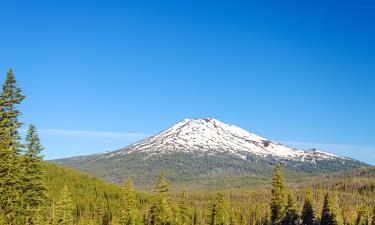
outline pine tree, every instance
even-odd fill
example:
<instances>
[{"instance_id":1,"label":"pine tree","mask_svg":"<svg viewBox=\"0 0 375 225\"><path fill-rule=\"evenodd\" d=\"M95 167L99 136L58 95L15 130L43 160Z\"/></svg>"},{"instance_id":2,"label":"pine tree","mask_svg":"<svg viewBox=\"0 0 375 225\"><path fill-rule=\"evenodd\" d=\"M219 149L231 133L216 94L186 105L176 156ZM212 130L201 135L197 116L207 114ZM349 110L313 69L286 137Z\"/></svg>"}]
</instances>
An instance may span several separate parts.
<instances>
[{"instance_id":1,"label":"pine tree","mask_svg":"<svg viewBox=\"0 0 375 225\"><path fill-rule=\"evenodd\" d=\"M271 206L270 204L271 212L271 221L270 221L272 225L280 225L283 217L284 216L285 204L285 194L286 190L284 178L282 173L280 164L276 164L274 178L273 176L272 183L272 187L271 194L272 192L271 201Z\"/></svg>"},{"instance_id":2,"label":"pine tree","mask_svg":"<svg viewBox=\"0 0 375 225\"><path fill-rule=\"evenodd\" d=\"M334 211L331 200L328 193L324 196L324 199L321 216L320 225L336 225L338 224L337 217L336 213Z\"/></svg>"},{"instance_id":3,"label":"pine tree","mask_svg":"<svg viewBox=\"0 0 375 225\"><path fill-rule=\"evenodd\" d=\"M56 214L56 224L61 225L72 225L73 223L73 217L74 207L69 190L67 185L65 184L62 189L59 197L56 202L56 210L55 208Z\"/></svg>"},{"instance_id":4,"label":"pine tree","mask_svg":"<svg viewBox=\"0 0 375 225\"><path fill-rule=\"evenodd\" d=\"M24 97L21 90L18 86L12 71L11 68L7 74L6 79L3 85L0 97L0 211L3 215L2 217L6 224L15 224L19 219L22 212L21 201L21 197L20 180L21 176L20 172L21 166L20 154L21 148L20 140L21 138L18 132L18 128L23 124L18 119L20 112L17 106L23 101Z\"/></svg>"},{"instance_id":5,"label":"pine tree","mask_svg":"<svg viewBox=\"0 0 375 225\"><path fill-rule=\"evenodd\" d=\"M189 222L190 216L190 214L188 205L188 201L189 197L187 192L184 190L183 189L181 199L179 203L179 221L178 219L179 224L184 225L188 225L190 221Z\"/></svg>"},{"instance_id":6,"label":"pine tree","mask_svg":"<svg viewBox=\"0 0 375 225\"><path fill-rule=\"evenodd\" d=\"M361 206L358 210L357 212L357 216L356 220L355 225L368 225L368 216L365 208L363 207L365 206Z\"/></svg>"},{"instance_id":7,"label":"pine tree","mask_svg":"<svg viewBox=\"0 0 375 225\"><path fill-rule=\"evenodd\" d=\"M166 174L167 173L163 172L160 175L159 180L156 185L155 188L154 192L153 203L150 210L150 224L153 225L167 225L171 224L171 211L169 199L169 183L168 183L165 178Z\"/></svg>"},{"instance_id":8,"label":"pine tree","mask_svg":"<svg viewBox=\"0 0 375 225\"><path fill-rule=\"evenodd\" d=\"M36 224L36 219L41 212L43 206L46 200L45 192L46 190L45 186L43 182L42 157L38 155L43 149L38 136L34 125L30 125L26 138L26 151L22 160L22 179L21 183L23 196L22 195L23 214L25 218L25 224Z\"/></svg>"},{"instance_id":9,"label":"pine tree","mask_svg":"<svg viewBox=\"0 0 375 225\"><path fill-rule=\"evenodd\" d=\"M375 207L374 205L372 212L372 220L371 225L375 225Z\"/></svg>"},{"instance_id":10,"label":"pine tree","mask_svg":"<svg viewBox=\"0 0 375 225\"><path fill-rule=\"evenodd\" d=\"M295 202L292 195L290 194L289 193L287 204L285 210L285 214L281 224L284 225L298 225L299 223L299 218L298 211L296 207Z\"/></svg>"},{"instance_id":11,"label":"pine tree","mask_svg":"<svg viewBox=\"0 0 375 225\"><path fill-rule=\"evenodd\" d=\"M302 218L301 225L315 225L316 220L315 217L315 211L313 205L313 201L311 189L310 191L309 189L306 195L302 211L301 220Z\"/></svg>"},{"instance_id":12,"label":"pine tree","mask_svg":"<svg viewBox=\"0 0 375 225\"><path fill-rule=\"evenodd\" d=\"M136 225L140 224L140 219L136 204L136 191L134 187L134 185L130 177L129 177L124 184L123 190L122 193L122 201L121 210L122 208L121 223L123 225Z\"/></svg>"},{"instance_id":13,"label":"pine tree","mask_svg":"<svg viewBox=\"0 0 375 225\"><path fill-rule=\"evenodd\" d=\"M210 206L210 210L209 225L228 225L230 222L230 218L228 206L227 202L225 201L224 194L222 193L218 193L215 198L211 201Z\"/></svg>"}]
</instances>

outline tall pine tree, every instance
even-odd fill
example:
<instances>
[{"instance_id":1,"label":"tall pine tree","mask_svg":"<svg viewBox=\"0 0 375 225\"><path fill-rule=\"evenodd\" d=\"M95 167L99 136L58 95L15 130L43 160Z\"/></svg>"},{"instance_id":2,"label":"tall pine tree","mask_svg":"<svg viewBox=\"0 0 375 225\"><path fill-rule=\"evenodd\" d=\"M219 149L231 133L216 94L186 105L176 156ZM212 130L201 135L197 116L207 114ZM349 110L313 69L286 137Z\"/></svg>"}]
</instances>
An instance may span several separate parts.
<instances>
[{"instance_id":1,"label":"tall pine tree","mask_svg":"<svg viewBox=\"0 0 375 225\"><path fill-rule=\"evenodd\" d=\"M356 220L355 225L368 225L369 221L367 212L364 206L361 206L357 211L357 216Z\"/></svg>"},{"instance_id":2,"label":"tall pine tree","mask_svg":"<svg viewBox=\"0 0 375 225\"><path fill-rule=\"evenodd\" d=\"M121 224L124 225L139 225L140 223L140 218L136 203L136 191L133 183L130 177L129 177L124 184L124 186L122 192L121 214Z\"/></svg>"},{"instance_id":3,"label":"tall pine tree","mask_svg":"<svg viewBox=\"0 0 375 225\"><path fill-rule=\"evenodd\" d=\"M22 213L21 198L22 193L21 192L20 182L21 176L20 172L21 166L20 152L21 152L20 136L17 129L23 124L18 119L20 113L18 106L25 98L15 79L12 69L10 69L7 74L5 82L4 82L0 96L0 210L1 216L6 223L11 225L16 224Z\"/></svg>"},{"instance_id":4,"label":"tall pine tree","mask_svg":"<svg viewBox=\"0 0 375 225\"><path fill-rule=\"evenodd\" d=\"M313 205L312 191L310 190L308 190L306 194L306 195L302 211L301 220L301 225L315 225L315 220L316 222L315 215L315 211Z\"/></svg>"},{"instance_id":5,"label":"tall pine tree","mask_svg":"<svg viewBox=\"0 0 375 225\"><path fill-rule=\"evenodd\" d=\"M330 198L328 192L326 195L325 193L324 200L322 209L320 225L337 225L338 223L337 216L333 208L332 201Z\"/></svg>"},{"instance_id":6,"label":"tall pine tree","mask_svg":"<svg viewBox=\"0 0 375 225\"><path fill-rule=\"evenodd\" d=\"M155 188L154 192L153 203L150 210L150 225L167 225L171 224L171 211L169 199L169 184L166 180L165 175L166 177L166 175L165 171L160 174L159 180L156 185Z\"/></svg>"},{"instance_id":7,"label":"tall pine tree","mask_svg":"<svg viewBox=\"0 0 375 225\"><path fill-rule=\"evenodd\" d=\"M179 218L178 220L179 224L184 225L188 225L190 221L190 213L189 209L188 202L189 197L187 192L184 190L183 189L181 199L179 203Z\"/></svg>"},{"instance_id":8,"label":"tall pine tree","mask_svg":"<svg viewBox=\"0 0 375 225\"><path fill-rule=\"evenodd\" d=\"M45 203L46 199L45 193L46 189L45 185L43 181L42 156L39 155L43 148L40 142L36 129L35 125L30 125L26 138L26 151L22 160L22 182L21 180L22 188L22 196L23 214L25 218L25 224L36 224L36 220L41 214L42 207Z\"/></svg>"},{"instance_id":9,"label":"tall pine tree","mask_svg":"<svg viewBox=\"0 0 375 225\"><path fill-rule=\"evenodd\" d=\"M285 183L280 164L276 164L274 177L273 177L272 181L271 200L270 209L271 207L271 221L270 221L272 225L280 225L282 220L284 216L284 212L286 203L286 188Z\"/></svg>"}]
</instances>

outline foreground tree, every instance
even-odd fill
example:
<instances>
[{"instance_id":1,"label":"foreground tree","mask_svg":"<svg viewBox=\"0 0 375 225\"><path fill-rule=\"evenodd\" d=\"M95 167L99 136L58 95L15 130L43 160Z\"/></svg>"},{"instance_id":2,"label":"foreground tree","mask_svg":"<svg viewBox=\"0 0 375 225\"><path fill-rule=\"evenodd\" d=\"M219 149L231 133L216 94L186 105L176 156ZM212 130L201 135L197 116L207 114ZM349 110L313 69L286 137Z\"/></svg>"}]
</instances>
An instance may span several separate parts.
<instances>
[{"instance_id":1,"label":"foreground tree","mask_svg":"<svg viewBox=\"0 0 375 225\"><path fill-rule=\"evenodd\" d=\"M313 201L312 194L311 190L308 190L306 194L306 195L302 211L301 220L302 218L301 225L315 225L315 220L316 222L315 215L315 211L313 205Z\"/></svg>"},{"instance_id":2,"label":"foreground tree","mask_svg":"<svg viewBox=\"0 0 375 225\"><path fill-rule=\"evenodd\" d=\"M218 193L215 198L211 201L210 206L210 213L208 225L222 225L229 224L231 220L230 219L229 209L228 204L225 200L224 195L223 193Z\"/></svg>"},{"instance_id":3,"label":"foreground tree","mask_svg":"<svg viewBox=\"0 0 375 225\"><path fill-rule=\"evenodd\" d=\"M361 206L357 211L357 216L356 220L355 225L367 225L369 224L369 220L367 212L364 206Z\"/></svg>"},{"instance_id":4,"label":"foreground tree","mask_svg":"<svg viewBox=\"0 0 375 225\"><path fill-rule=\"evenodd\" d=\"M5 82L4 82L0 96L0 209L1 217L5 224L15 224L23 221L19 221L22 212L21 201L21 197L20 180L21 176L20 172L21 164L20 156L21 148L20 140L21 138L18 132L18 128L23 124L18 119L20 113L18 106L24 99L21 89L18 86L12 71L11 68L7 74Z\"/></svg>"},{"instance_id":5,"label":"foreground tree","mask_svg":"<svg viewBox=\"0 0 375 225\"><path fill-rule=\"evenodd\" d=\"M30 125L26 138L26 151L22 160L22 189L23 197L22 195L23 215L25 216L25 220L26 224L36 224L36 219L41 216L42 207L45 203L46 199L45 193L46 189L43 181L42 158L39 154L43 149L35 127L34 125Z\"/></svg>"},{"instance_id":6,"label":"foreground tree","mask_svg":"<svg viewBox=\"0 0 375 225\"><path fill-rule=\"evenodd\" d=\"M184 189L182 192L182 197L180 202L179 203L179 208L178 206L179 212L179 218L178 220L179 224L184 225L188 225L190 221L190 215L188 203L189 196L187 192Z\"/></svg>"},{"instance_id":7,"label":"foreground tree","mask_svg":"<svg viewBox=\"0 0 375 225\"><path fill-rule=\"evenodd\" d=\"M296 207L296 205L293 197L290 193L288 196L288 201L285 210L285 214L281 224L284 225L299 225L299 217L298 210Z\"/></svg>"},{"instance_id":8,"label":"foreground tree","mask_svg":"<svg viewBox=\"0 0 375 225\"><path fill-rule=\"evenodd\" d=\"M286 202L285 196L286 197L285 191L286 193L286 188L285 183L280 164L276 164L274 176L272 180L271 201L270 209L271 207L271 221L270 221L272 225L280 225L284 216L284 213Z\"/></svg>"},{"instance_id":9,"label":"foreground tree","mask_svg":"<svg viewBox=\"0 0 375 225\"><path fill-rule=\"evenodd\" d=\"M171 211L169 199L169 183L168 183L165 178L166 174L167 173L163 172L160 175L159 180L156 185L155 188L154 192L153 203L150 209L150 225L167 225L171 224Z\"/></svg>"},{"instance_id":10,"label":"foreground tree","mask_svg":"<svg viewBox=\"0 0 375 225\"><path fill-rule=\"evenodd\" d=\"M338 223L337 216L333 208L332 201L330 198L328 192L324 197L323 207L322 209L320 225L337 225Z\"/></svg>"},{"instance_id":11,"label":"foreground tree","mask_svg":"<svg viewBox=\"0 0 375 225\"><path fill-rule=\"evenodd\" d=\"M124 184L123 190L122 190L121 219L121 224L124 225L136 225L140 224L140 219L136 204L136 191L133 183L130 177L129 177Z\"/></svg>"},{"instance_id":12,"label":"foreground tree","mask_svg":"<svg viewBox=\"0 0 375 225\"><path fill-rule=\"evenodd\" d=\"M56 202L56 207L55 212L56 216L56 224L61 225L72 225L73 223L73 216L74 206L72 201L70 192L67 185L65 184L62 189L59 197Z\"/></svg>"}]
</instances>

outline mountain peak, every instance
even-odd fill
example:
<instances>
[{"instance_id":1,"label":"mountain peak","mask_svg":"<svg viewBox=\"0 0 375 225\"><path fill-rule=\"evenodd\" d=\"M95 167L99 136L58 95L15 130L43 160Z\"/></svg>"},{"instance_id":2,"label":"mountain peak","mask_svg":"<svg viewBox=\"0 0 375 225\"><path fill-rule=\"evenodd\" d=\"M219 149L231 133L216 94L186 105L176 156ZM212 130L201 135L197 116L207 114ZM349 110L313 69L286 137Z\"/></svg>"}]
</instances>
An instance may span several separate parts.
<instances>
[{"instance_id":1,"label":"mountain peak","mask_svg":"<svg viewBox=\"0 0 375 225\"><path fill-rule=\"evenodd\" d=\"M263 158L267 158L304 161L304 160L327 159L335 159L340 157L328 153L305 151L292 148L267 139L245 130L236 126L227 124L213 118L200 118L196 119L185 119L177 123L170 128L156 135L129 146L124 149L119 151L118 154L127 154L136 152L146 154L146 157L159 156L164 154L179 153L186 153L202 155L203 154L209 155L222 154L238 157L245 160L250 156L255 156Z\"/></svg>"}]
</instances>

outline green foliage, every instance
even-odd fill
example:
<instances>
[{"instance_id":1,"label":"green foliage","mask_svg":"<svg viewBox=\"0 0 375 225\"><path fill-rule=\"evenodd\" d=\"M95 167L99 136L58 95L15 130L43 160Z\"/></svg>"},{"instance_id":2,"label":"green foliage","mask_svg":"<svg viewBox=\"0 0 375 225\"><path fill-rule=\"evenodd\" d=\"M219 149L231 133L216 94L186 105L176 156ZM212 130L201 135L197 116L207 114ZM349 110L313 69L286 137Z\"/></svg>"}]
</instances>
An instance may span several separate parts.
<instances>
[{"instance_id":1,"label":"green foliage","mask_svg":"<svg viewBox=\"0 0 375 225\"><path fill-rule=\"evenodd\" d=\"M211 225L224 225L229 224L230 220L229 209L228 204L226 201L223 193L218 193L215 198L211 201L209 210L210 210L209 220L208 224ZM234 222L233 218L232 217L232 222Z\"/></svg>"},{"instance_id":2,"label":"green foliage","mask_svg":"<svg viewBox=\"0 0 375 225\"><path fill-rule=\"evenodd\" d=\"M285 208L285 214L283 219L282 220L281 224L284 225L299 225L299 215L298 210L296 206L295 201L292 195L293 194L289 194L287 204Z\"/></svg>"},{"instance_id":3,"label":"green foliage","mask_svg":"<svg viewBox=\"0 0 375 225\"><path fill-rule=\"evenodd\" d=\"M134 187L134 185L130 177L129 177L124 184L124 186L122 192L121 216L121 224L124 225L139 225L140 223L140 217L139 217L137 208L136 203L136 191Z\"/></svg>"},{"instance_id":4,"label":"green foliage","mask_svg":"<svg viewBox=\"0 0 375 225\"><path fill-rule=\"evenodd\" d=\"M18 119L20 112L17 106L23 101L24 97L21 90L18 86L12 71L11 68L7 74L0 96L0 209L2 217L6 224L14 224L17 222L21 222L20 218L22 214L22 193L20 185L21 173L20 175L21 162L20 153L22 147L20 141L21 138L18 132L18 128L23 124Z\"/></svg>"},{"instance_id":5,"label":"green foliage","mask_svg":"<svg viewBox=\"0 0 375 225\"><path fill-rule=\"evenodd\" d=\"M315 225L315 211L313 205L313 201L311 189L309 189L306 195L302 211L301 220L301 225Z\"/></svg>"},{"instance_id":6,"label":"green foliage","mask_svg":"<svg viewBox=\"0 0 375 225\"><path fill-rule=\"evenodd\" d=\"M44 173L42 167L42 157L38 154L44 149L42 147L34 125L30 125L26 139L26 145L27 149L22 159L22 176L21 180L22 198L22 208L23 214L22 214L25 218L26 224L36 224L35 218L43 211L43 207L45 203L46 199L45 193L46 189L44 181Z\"/></svg>"},{"instance_id":7,"label":"green foliage","mask_svg":"<svg viewBox=\"0 0 375 225\"><path fill-rule=\"evenodd\" d=\"M183 190L181 195L181 199L180 200L178 209L179 215L178 223L182 225L188 225L190 221L190 213L189 202L189 197L188 193L184 190Z\"/></svg>"},{"instance_id":8,"label":"green foliage","mask_svg":"<svg viewBox=\"0 0 375 225\"><path fill-rule=\"evenodd\" d=\"M328 192L326 195L325 193L323 205L320 222L321 225L337 225L338 223L337 216L336 212L335 212L330 198Z\"/></svg>"},{"instance_id":9,"label":"green foliage","mask_svg":"<svg viewBox=\"0 0 375 225\"><path fill-rule=\"evenodd\" d=\"M367 212L365 207L363 206L359 207L359 208L357 212L357 217L355 223L355 225L368 225L369 223L368 213Z\"/></svg>"},{"instance_id":10,"label":"green foliage","mask_svg":"<svg viewBox=\"0 0 375 225\"><path fill-rule=\"evenodd\" d=\"M166 173L162 172L159 177L159 181L157 183L155 187L153 201L153 205L151 206L150 213L150 224L153 225L167 225L171 224L171 209L169 199L169 187L170 187L169 183L165 180Z\"/></svg>"},{"instance_id":11,"label":"green foliage","mask_svg":"<svg viewBox=\"0 0 375 225\"><path fill-rule=\"evenodd\" d=\"M59 197L56 202L55 214L56 216L55 220L57 225L72 225L73 223L73 219L74 207L70 192L67 185L65 184L62 189Z\"/></svg>"},{"instance_id":12,"label":"green foliage","mask_svg":"<svg viewBox=\"0 0 375 225\"><path fill-rule=\"evenodd\" d=\"M275 172L274 176L272 180L272 186L271 195L272 193L270 209L271 207L271 224L273 225L277 225L281 224L282 219L283 219L286 202L286 190L284 178L282 173L280 164L277 164L275 168Z\"/></svg>"}]
</instances>

